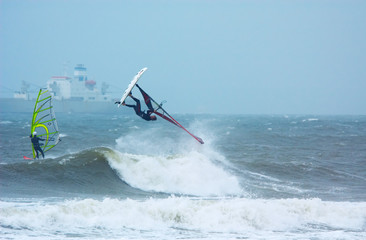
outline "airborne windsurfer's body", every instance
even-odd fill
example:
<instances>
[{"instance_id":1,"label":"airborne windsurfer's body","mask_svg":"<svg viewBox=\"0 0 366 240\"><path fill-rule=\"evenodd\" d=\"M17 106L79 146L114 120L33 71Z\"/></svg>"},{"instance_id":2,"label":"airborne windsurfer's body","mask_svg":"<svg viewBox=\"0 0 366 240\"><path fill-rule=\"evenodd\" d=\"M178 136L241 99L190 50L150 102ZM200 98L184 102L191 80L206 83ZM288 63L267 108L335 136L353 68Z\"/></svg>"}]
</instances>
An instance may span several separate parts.
<instances>
[{"instance_id":1,"label":"airborne windsurfer's body","mask_svg":"<svg viewBox=\"0 0 366 240\"><path fill-rule=\"evenodd\" d=\"M121 105L133 108L136 114L137 115L147 121L157 120L156 115L182 129L185 131L202 144L204 144L202 139L192 134L180 124L170 115L164 110L162 106L163 102L159 104L145 92L140 87L136 82L140 77L142 73L147 69L144 68L136 75L127 88L124 93L120 101L115 102L115 104L119 104L118 107ZM148 108L147 112L141 111L141 107L140 100L132 96L131 91L135 85L140 91L144 99L144 101ZM125 100L128 95L136 102L136 105L125 104ZM153 102L157 107L154 109L152 106Z\"/></svg>"},{"instance_id":2,"label":"airborne windsurfer's body","mask_svg":"<svg viewBox=\"0 0 366 240\"><path fill-rule=\"evenodd\" d=\"M127 104L123 102L122 105L125 106L133 108L136 114L137 115L141 117L143 119L147 121L154 121L157 119L155 115L150 115L154 113L154 110L151 103L149 96L136 84L136 85L139 89L149 110L145 111L147 112L141 110L141 105L140 100L132 96L132 93L131 93L127 96L130 96L136 103L136 105ZM115 102L115 104L122 104L119 102Z\"/></svg>"},{"instance_id":3,"label":"airborne windsurfer's body","mask_svg":"<svg viewBox=\"0 0 366 240\"><path fill-rule=\"evenodd\" d=\"M37 133L35 132L33 132L33 138L31 134L29 137L31 138L32 145L33 143L34 151L35 149L37 160L39 157L38 151L41 152L43 159L44 157L44 153L41 147L40 146L39 140L40 141L45 141L44 139L37 137Z\"/></svg>"}]
</instances>

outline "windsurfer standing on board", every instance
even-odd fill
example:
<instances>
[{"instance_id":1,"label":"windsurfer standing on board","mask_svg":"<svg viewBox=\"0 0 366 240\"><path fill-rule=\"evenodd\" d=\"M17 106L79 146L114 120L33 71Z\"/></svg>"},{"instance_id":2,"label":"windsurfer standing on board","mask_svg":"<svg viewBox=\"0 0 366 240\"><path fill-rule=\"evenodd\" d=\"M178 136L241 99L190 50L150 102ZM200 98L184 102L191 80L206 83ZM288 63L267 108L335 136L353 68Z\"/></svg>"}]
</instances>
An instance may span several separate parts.
<instances>
[{"instance_id":1,"label":"windsurfer standing on board","mask_svg":"<svg viewBox=\"0 0 366 240\"><path fill-rule=\"evenodd\" d=\"M33 132L33 136L32 138L32 133L29 137L31 138L31 141L33 145L34 150L36 151L36 156L38 160L39 156L38 151L40 151L42 155L43 159L44 157L44 153L40 146L39 140L40 141L45 141L44 139L37 137L37 132Z\"/></svg>"},{"instance_id":2,"label":"windsurfer standing on board","mask_svg":"<svg viewBox=\"0 0 366 240\"><path fill-rule=\"evenodd\" d=\"M140 116L142 118L147 121L153 121L157 120L157 117L154 115L150 115L154 113L154 110L151 103L149 96L136 84L136 85L139 89L141 93L144 98L146 104L149 109L147 112L141 110L141 107L140 100L132 96L132 95L131 91L128 96L130 96L136 103L136 105L125 104L125 102L122 103L123 106L125 106L133 108L135 111L136 115ZM115 104L121 104L118 100Z\"/></svg>"}]
</instances>

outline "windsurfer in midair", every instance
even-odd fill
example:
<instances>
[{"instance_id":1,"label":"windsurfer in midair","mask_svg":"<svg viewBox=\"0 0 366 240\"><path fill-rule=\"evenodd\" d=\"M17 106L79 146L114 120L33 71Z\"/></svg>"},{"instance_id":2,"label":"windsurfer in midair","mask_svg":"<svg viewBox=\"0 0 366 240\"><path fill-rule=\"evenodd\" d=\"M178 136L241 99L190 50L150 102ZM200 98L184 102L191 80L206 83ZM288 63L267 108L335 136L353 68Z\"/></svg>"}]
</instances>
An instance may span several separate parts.
<instances>
[{"instance_id":1,"label":"windsurfer in midair","mask_svg":"<svg viewBox=\"0 0 366 240\"><path fill-rule=\"evenodd\" d=\"M33 136L32 138L32 133L29 137L31 138L31 141L33 145L34 151L35 149L37 160L39 157L38 151L40 151L42 155L43 159L44 157L44 153L40 146L39 140L40 141L45 141L44 139L37 137L37 132L33 132Z\"/></svg>"},{"instance_id":2,"label":"windsurfer in midair","mask_svg":"<svg viewBox=\"0 0 366 240\"><path fill-rule=\"evenodd\" d=\"M141 110L141 107L140 100L131 95L133 94L131 92L129 95L136 103L136 105L134 105L126 104L124 101L121 105L133 108L135 111L136 115L140 116L142 118L147 121L153 121L157 120L157 117L154 115L150 115L154 113L154 110L151 103L149 96L136 84L136 85L139 89L141 93L144 98L145 103L149 109L146 112ZM117 104L121 104L119 101L118 101L114 103Z\"/></svg>"}]
</instances>

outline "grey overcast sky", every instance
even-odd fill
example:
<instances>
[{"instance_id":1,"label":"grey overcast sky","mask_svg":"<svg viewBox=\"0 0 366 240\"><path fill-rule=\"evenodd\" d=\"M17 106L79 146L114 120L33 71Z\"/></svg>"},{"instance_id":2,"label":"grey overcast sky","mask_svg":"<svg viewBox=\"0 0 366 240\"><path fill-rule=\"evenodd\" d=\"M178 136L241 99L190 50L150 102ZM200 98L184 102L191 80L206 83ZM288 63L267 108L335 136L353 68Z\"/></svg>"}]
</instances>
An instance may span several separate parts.
<instances>
[{"instance_id":1,"label":"grey overcast sky","mask_svg":"<svg viewBox=\"0 0 366 240\"><path fill-rule=\"evenodd\" d=\"M45 0L0 0L0 61L1 97L11 97L14 90L19 90L23 79L37 86L46 87L46 81L52 76L63 74L66 66L71 75L76 64L84 64L88 71L88 78L96 81L99 88L103 82L110 84L111 95L118 99L134 75L143 67L149 68L140 80L140 85L157 100L168 100L167 106L171 112L182 113L256 114L366 114L366 1L362 0L307 0L250 1L242 0Z\"/></svg>"}]
</instances>

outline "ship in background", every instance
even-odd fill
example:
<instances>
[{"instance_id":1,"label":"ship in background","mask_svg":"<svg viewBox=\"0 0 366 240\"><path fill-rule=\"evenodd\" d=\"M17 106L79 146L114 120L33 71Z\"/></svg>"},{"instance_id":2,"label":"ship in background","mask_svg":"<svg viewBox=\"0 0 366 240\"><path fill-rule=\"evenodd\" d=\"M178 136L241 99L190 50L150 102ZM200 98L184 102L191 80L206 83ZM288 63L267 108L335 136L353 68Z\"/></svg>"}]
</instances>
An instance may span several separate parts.
<instances>
[{"instance_id":1,"label":"ship in background","mask_svg":"<svg viewBox=\"0 0 366 240\"><path fill-rule=\"evenodd\" d=\"M87 70L83 64L77 64L74 69L73 77L66 76L52 76L47 82L47 88L53 97L53 103L55 112L65 112L69 113L74 112L99 112L103 113L108 112L115 112L116 108L112 99L107 93L108 85L103 82L101 89L97 89L95 80L88 79ZM14 93L14 98L2 98L0 104L0 112L32 112L33 110L36 95L29 92L29 84L23 81L21 91Z\"/></svg>"}]
</instances>

